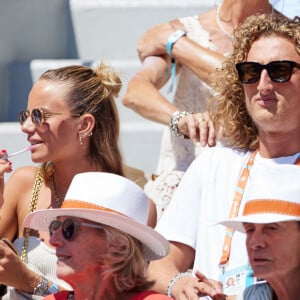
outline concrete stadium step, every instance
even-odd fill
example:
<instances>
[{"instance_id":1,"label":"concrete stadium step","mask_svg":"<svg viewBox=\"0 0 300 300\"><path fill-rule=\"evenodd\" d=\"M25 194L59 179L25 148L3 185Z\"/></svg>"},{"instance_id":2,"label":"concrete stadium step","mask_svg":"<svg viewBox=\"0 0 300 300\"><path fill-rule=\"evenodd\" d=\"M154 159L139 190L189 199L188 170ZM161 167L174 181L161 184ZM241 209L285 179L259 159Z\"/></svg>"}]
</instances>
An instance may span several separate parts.
<instances>
[{"instance_id":1,"label":"concrete stadium step","mask_svg":"<svg viewBox=\"0 0 300 300\"><path fill-rule=\"evenodd\" d=\"M124 93L129 80L140 66L136 51L137 42L144 31L158 23L164 22L179 17L198 14L214 5L215 0L83 0L54 0L46 3L50 8L45 11L44 5L36 5L37 0L24 1L21 11L13 8L20 4L13 0L6 3L3 7L3 11L10 13L3 15L2 24L9 24L12 15L24 24L31 37L26 36L15 26L11 27L3 39L5 46L0 52L1 105L0 114L1 119L13 123L0 123L0 137L2 141L2 147L12 151L19 150L26 142L26 138L20 131L19 125L16 123L18 112L26 107L28 92L41 73L48 69L71 64L81 64L94 65L98 60L109 63L119 72L124 85L117 101L121 124L121 132L120 143L125 162L143 170L148 174L152 173L155 169L158 156L161 133L164 126L146 120L122 105L120 100ZM29 154L25 153L15 159L14 169L20 165L31 163ZM167 95L165 87L162 92L171 99L172 95ZM33 13L34 18L29 15Z\"/></svg>"},{"instance_id":2,"label":"concrete stadium step","mask_svg":"<svg viewBox=\"0 0 300 300\"><path fill-rule=\"evenodd\" d=\"M85 59L95 58L106 59L128 59L137 58L136 49L137 43L142 33L149 28L159 23L180 17L191 15L196 15L213 6L214 0L134 0L70 0L70 9L78 53L80 58Z\"/></svg>"}]
</instances>

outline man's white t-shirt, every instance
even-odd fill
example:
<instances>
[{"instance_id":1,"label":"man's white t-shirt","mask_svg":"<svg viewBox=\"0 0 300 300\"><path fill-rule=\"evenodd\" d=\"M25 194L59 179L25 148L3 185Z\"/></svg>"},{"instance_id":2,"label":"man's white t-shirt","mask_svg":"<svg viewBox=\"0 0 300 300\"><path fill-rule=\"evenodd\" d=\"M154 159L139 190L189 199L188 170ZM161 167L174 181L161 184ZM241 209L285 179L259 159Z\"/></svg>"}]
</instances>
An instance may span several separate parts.
<instances>
[{"instance_id":1,"label":"man's white t-shirt","mask_svg":"<svg viewBox=\"0 0 300 300\"><path fill-rule=\"evenodd\" d=\"M228 218L233 198L242 169L246 164L250 156L250 152L244 152L222 147L216 147L212 148L208 148L199 155L187 170L168 207L160 219L156 229L169 240L179 242L190 246L195 249L194 270L198 270L203 273L209 278L218 280L220 272L218 265L220 261L225 234L225 227L221 225L215 225L220 221ZM245 236L243 233L235 232L232 239L230 259L226 271L243 266L248 265L248 260L245 243ZM251 177L255 175L257 169L261 166L271 166L278 163L293 164L297 157L297 155L282 158L270 159L266 159L257 154L254 161L254 164L249 172L248 180L239 211L239 215L242 213L245 199L247 199L247 190L251 184Z\"/></svg>"}]
</instances>

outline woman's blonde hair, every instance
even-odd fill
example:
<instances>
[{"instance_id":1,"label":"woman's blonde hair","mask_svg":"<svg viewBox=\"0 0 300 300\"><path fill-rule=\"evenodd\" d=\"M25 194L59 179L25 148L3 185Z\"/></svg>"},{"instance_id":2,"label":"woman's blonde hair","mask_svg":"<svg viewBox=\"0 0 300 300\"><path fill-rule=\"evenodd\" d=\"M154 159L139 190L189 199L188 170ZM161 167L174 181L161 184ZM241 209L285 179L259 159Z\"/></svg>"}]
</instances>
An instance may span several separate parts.
<instances>
[{"instance_id":1,"label":"woman's blonde hair","mask_svg":"<svg viewBox=\"0 0 300 300\"><path fill-rule=\"evenodd\" d=\"M249 150L255 150L258 146L258 131L246 109L245 98L243 87L239 80L235 65L246 60L249 51L253 42L263 37L275 36L287 39L295 44L296 51L300 54L300 25L299 18L295 18L293 21L276 14L272 15L262 14L249 16L235 33L235 37L233 41L233 49L232 54L224 61L222 68L218 69L214 75L212 86L215 92L209 101L208 108L212 120L217 132L222 128L223 136L222 141L224 145L238 149Z\"/></svg>"},{"instance_id":2,"label":"woman's blonde hair","mask_svg":"<svg viewBox=\"0 0 300 300\"><path fill-rule=\"evenodd\" d=\"M82 115L85 113L89 113L93 115L95 119L95 124L90 141L89 150L90 148L89 158L101 171L124 175L121 155L118 144L119 136L119 118L117 108L115 103L115 99L118 95L122 86L121 81L117 73L112 70L108 65L101 63L94 69L90 68L86 66L76 65L53 69L47 71L41 75L40 79L48 80L63 83L69 86L69 94L65 100L70 109L70 113L76 115ZM44 174L46 179L52 175L53 171L52 162L43 163Z\"/></svg>"},{"instance_id":3,"label":"woman's blonde hair","mask_svg":"<svg viewBox=\"0 0 300 300\"><path fill-rule=\"evenodd\" d=\"M104 270L101 285L103 285L103 292L101 295L101 299L106 300L116 300L121 298L120 296L128 292L137 292L146 290L154 283L147 280L147 271L148 263L145 259L143 252L142 245L139 241L130 235L117 229L108 226L104 226L107 245L107 255L103 258Z\"/></svg>"}]
</instances>

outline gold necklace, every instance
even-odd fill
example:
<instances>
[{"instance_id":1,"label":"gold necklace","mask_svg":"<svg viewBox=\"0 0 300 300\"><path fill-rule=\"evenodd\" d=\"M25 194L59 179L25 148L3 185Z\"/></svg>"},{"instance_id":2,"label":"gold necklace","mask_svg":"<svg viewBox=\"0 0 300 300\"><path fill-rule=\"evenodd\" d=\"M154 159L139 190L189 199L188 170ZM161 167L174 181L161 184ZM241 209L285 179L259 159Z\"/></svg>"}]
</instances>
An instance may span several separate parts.
<instances>
[{"instance_id":1,"label":"gold necklace","mask_svg":"<svg viewBox=\"0 0 300 300\"><path fill-rule=\"evenodd\" d=\"M31 198L30 206L28 212L29 213L33 212L36 208L38 200L39 194L43 181L42 173L40 168L39 167L37 173L33 188L32 199ZM25 263L27 263L27 251L30 233L30 228L25 228L24 231L24 240L21 252L21 260Z\"/></svg>"},{"instance_id":2,"label":"gold necklace","mask_svg":"<svg viewBox=\"0 0 300 300\"><path fill-rule=\"evenodd\" d=\"M233 34L229 34L225 29L222 24L220 18L220 11L222 3L218 5L216 11L216 21L218 25L221 30L225 35L227 37L231 40L235 37L234 36ZM271 11L271 15L273 15L274 11L274 9L272 5L270 4Z\"/></svg>"}]
</instances>

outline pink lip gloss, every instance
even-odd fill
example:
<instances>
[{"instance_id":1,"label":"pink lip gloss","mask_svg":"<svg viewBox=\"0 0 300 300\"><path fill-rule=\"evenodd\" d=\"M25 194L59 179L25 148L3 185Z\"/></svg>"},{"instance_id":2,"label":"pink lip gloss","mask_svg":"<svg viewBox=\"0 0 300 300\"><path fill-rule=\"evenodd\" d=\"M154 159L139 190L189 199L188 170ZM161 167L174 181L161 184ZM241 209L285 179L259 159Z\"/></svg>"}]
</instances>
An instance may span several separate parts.
<instances>
[{"instance_id":1,"label":"pink lip gloss","mask_svg":"<svg viewBox=\"0 0 300 300\"><path fill-rule=\"evenodd\" d=\"M16 155L18 155L27 151L31 149L31 146L30 146L26 148L18 151L16 152L10 153L8 154L7 152L2 155L1 159L7 159Z\"/></svg>"}]
</instances>

